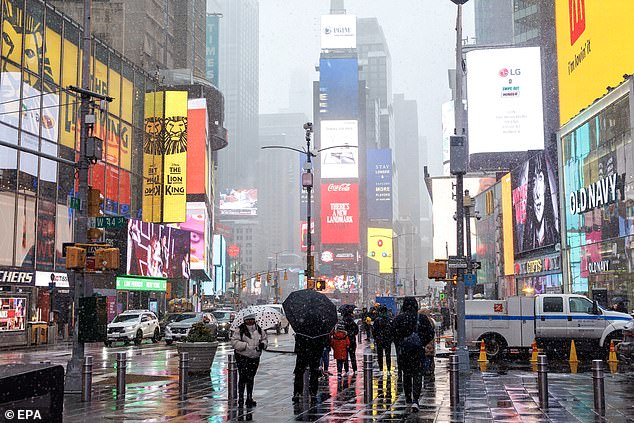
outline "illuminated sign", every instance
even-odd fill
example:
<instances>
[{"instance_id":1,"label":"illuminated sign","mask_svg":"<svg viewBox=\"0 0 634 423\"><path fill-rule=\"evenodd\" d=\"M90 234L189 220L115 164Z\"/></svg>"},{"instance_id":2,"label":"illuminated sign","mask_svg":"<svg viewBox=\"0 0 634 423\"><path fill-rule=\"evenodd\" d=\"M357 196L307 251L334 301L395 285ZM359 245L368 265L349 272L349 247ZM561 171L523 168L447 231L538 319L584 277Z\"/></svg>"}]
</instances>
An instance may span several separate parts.
<instances>
[{"instance_id":1,"label":"illuminated sign","mask_svg":"<svg viewBox=\"0 0 634 423\"><path fill-rule=\"evenodd\" d=\"M219 207L221 215L248 216L257 216L257 189L228 189L223 192L219 193Z\"/></svg>"},{"instance_id":2,"label":"illuminated sign","mask_svg":"<svg viewBox=\"0 0 634 423\"><path fill-rule=\"evenodd\" d=\"M392 228L368 228L368 257L378 262L379 264L379 273L392 273L393 269L393 249Z\"/></svg>"},{"instance_id":3,"label":"illuminated sign","mask_svg":"<svg viewBox=\"0 0 634 423\"><path fill-rule=\"evenodd\" d=\"M391 149L381 149L377 150L367 150L367 211L368 219L392 221L392 158Z\"/></svg>"},{"instance_id":4,"label":"illuminated sign","mask_svg":"<svg viewBox=\"0 0 634 423\"><path fill-rule=\"evenodd\" d=\"M321 205L321 240L322 244L355 244L359 242L358 203L358 184L344 183L333 183L329 184L322 184L321 188L322 192Z\"/></svg>"},{"instance_id":5,"label":"illuminated sign","mask_svg":"<svg viewBox=\"0 0 634 423\"><path fill-rule=\"evenodd\" d=\"M36 274L35 285L43 287L49 287L51 282L53 282L56 288L69 288L69 281L67 273L37 271Z\"/></svg>"},{"instance_id":6,"label":"illuminated sign","mask_svg":"<svg viewBox=\"0 0 634 423\"><path fill-rule=\"evenodd\" d=\"M339 120L335 121L327 120L322 120L321 123L321 179L358 178L359 173L358 170L359 157L358 150L358 122L355 120Z\"/></svg>"},{"instance_id":7,"label":"illuminated sign","mask_svg":"<svg viewBox=\"0 0 634 423\"><path fill-rule=\"evenodd\" d=\"M354 49L357 45L357 24L355 15L343 14L325 15L321 16L321 49Z\"/></svg>"},{"instance_id":8,"label":"illuminated sign","mask_svg":"<svg viewBox=\"0 0 634 423\"><path fill-rule=\"evenodd\" d=\"M358 109L359 99L358 101L359 77L358 62L356 58L322 58L320 61L319 71L320 75L319 86L319 112L322 120L335 119L355 119L359 117Z\"/></svg>"},{"instance_id":9,"label":"illuminated sign","mask_svg":"<svg viewBox=\"0 0 634 423\"><path fill-rule=\"evenodd\" d=\"M623 182L625 178L613 173L591 184L586 187L570 193L569 200L569 209L572 214L581 214L602 206L614 203L618 200L617 196L617 192L621 191L621 197L623 197Z\"/></svg>"},{"instance_id":10,"label":"illuminated sign","mask_svg":"<svg viewBox=\"0 0 634 423\"><path fill-rule=\"evenodd\" d=\"M8 269L4 268L5 269L0 269L0 284L30 285L34 285L35 278L34 272L30 271L24 271L17 269L12 268Z\"/></svg>"},{"instance_id":11,"label":"illuminated sign","mask_svg":"<svg viewBox=\"0 0 634 423\"><path fill-rule=\"evenodd\" d=\"M147 278L139 277L121 276L117 276L116 281L116 290L141 291L156 291L165 292L166 290L167 280L163 278Z\"/></svg>"}]
</instances>

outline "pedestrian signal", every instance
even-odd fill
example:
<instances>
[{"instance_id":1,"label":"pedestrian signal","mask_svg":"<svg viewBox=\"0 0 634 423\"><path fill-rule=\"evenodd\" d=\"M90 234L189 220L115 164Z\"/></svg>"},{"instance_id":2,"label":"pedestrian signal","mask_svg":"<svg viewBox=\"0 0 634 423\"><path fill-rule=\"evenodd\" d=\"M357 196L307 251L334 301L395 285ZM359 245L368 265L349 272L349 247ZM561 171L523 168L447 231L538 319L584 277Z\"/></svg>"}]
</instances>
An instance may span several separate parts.
<instances>
[{"instance_id":1,"label":"pedestrian signal","mask_svg":"<svg viewBox=\"0 0 634 423\"><path fill-rule=\"evenodd\" d=\"M241 288L244 289L246 289L246 280L242 280L241 284Z\"/></svg>"},{"instance_id":2,"label":"pedestrian signal","mask_svg":"<svg viewBox=\"0 0 634 423\"><path fill-rule=\"evenodd\" d=\"M283 278L286 282L288 279L288 275L286 270L285 269Z\"/></svg>"},{"instance_id":3,"label":"pedestrian signal","mask_svg":"<svg viewBox=\"0 0 634 423\"><path fill-rule=\"evenodd\" d=\"M306 288L309 289L315 289L315 280L313 279L307 279L307 284Z\"/></svg>"},{"instance_id":4,"label":"pedestrian signal","mask_svg":"<svg viewBox=\"0 0 634 423\"><path fill-rule=\"evenodd\" d=\"M268 271L267 274L266 278L267 282L271 282L271 275Z\"/></svg>"},{"instance_id":5,"label":"pedestrian signal","mask_svg":"<svg viewBox=\"0 0 634 423\"><path fill-rule=\"evenodd\" d=\"M452 281L453 281L453 285L457 285L457 275L454 275Z\"/></svg>"},{"instance_id":6,"label":"pedestrian signal","mask_svg":"<svg viewBox=\"0 0 634 423\"><path fill-rule=\"evenodd\" d=\"M317 291L321 291L325 290L326 286L325 280L316 280L315 283L315 288Z\"/></svg>"}]
</instances>

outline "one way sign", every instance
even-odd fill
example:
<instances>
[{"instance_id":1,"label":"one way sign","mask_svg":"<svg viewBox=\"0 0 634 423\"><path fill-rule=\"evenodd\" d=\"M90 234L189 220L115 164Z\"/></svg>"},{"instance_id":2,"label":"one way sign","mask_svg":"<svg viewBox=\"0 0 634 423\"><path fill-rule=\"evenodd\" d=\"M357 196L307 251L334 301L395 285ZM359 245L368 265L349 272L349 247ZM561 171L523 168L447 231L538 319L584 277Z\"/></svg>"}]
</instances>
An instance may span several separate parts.
<instances>
[{"instance_id":1,"label":"one way sign","mask_svg":"<svg viewBox=\"0 0 634 423\"><path fill-rule=\"evenodd\" d=\"M481 269L481 262L479 261L473 261L472 260L471 265L472 270L476 270Z\"/></svg>"}]
</instances>

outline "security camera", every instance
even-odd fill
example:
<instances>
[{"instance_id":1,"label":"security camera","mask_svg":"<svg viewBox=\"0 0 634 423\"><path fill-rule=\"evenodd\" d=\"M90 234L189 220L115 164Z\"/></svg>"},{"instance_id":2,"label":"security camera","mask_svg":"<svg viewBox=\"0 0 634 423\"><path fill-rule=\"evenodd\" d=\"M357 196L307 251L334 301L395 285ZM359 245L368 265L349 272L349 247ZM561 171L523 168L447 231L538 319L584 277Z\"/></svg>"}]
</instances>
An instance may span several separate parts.
<instances>
[{"instance_id":1,"label":"security camera","mask_svg":"<svg viewBox=\"0 0 634 423\"><path fill-rule=\"evenodd\" d=\"M312 131L313 127L313 126L312 122L308 122L303 125L303 129Z\"/></svg>"},{"instance_id":2,"label":"security camera","mask_svg":"<svg viewBox=\"0 0 634 423\"><path fill-rule=\"evenodd\" d=\"M478 221L481 220L482 217L479 211L475 211L475 216L474 216Z\"/></svg>"}]
</instances>

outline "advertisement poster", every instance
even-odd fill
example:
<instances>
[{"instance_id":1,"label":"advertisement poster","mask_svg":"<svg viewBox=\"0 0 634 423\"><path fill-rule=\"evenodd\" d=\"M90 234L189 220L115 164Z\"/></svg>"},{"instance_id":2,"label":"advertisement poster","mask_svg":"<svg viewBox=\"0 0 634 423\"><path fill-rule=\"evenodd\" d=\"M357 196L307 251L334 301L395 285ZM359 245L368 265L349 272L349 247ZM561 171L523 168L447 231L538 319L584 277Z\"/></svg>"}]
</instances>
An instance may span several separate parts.
<instances>
[{"instance_id":1,"label":"advertisement poster","mask_svg":"<svg viewBox=\"0 0 634 423\"><path fill-rule=\"evenodd\" d=\"M0 297L0 332L15 331L25 331L27 307L27 302L26 298L4 297Z\"/></svg>"},{"instance_id":2,"label":"advertisement poster","mask_svg":"<svg viewBox=\"0 0 634 423\"><path fill-rule=\"evenodd\" d=\"M514 170L511 175L512 185L512 198L514 222L514 250L517 254L553 245L559 241L559 217L557 203L557 181L554 167L549 158L544 153L540 152Z\"/></svg>"},{"instance_id":3,"label":"advertisement poster","mask_svg":"<svg viewBox=\"0 0 634 423\"><path fill-rule=\"evenodd\" d=\"M164 134L163 155L163 222L184 222L186 218L186 192L187 170L187 135L188 93L184 91L165 91L165 97Z\"/></svg>"},{"instance_id":4,"label":"advertisement poster","mask_svg":"<svg viewBox=\"0 0 634 423\"><path fill-rule=\"evenodd\" d=\"M354 49L357 45L357 24L355 15L344 14L321 15L321 49Z\"/></svg>"},{"instance_id":5,"label":"advertisement poster","mask_svg":"<svg viewBox=\"0 0 634 423\"><path fill-rule=\"evenodd\" d=\"M367 169L367 211L368 219L373 220L381 220L392 221L392 158L391 149L381 149L377 150L368 150Z\"/></svg>"},{"instance_id":6,"label":"advertisement poster","mask_svg":"<svg viewBox=\"0 0 634 423\"><path fill-rule=\"evenodd\" d=\"M355 244L359 242L358 203L358 184L344 183L333 183L329 184L322 184L321 213L321 240L322 244Z\"/></svg>"},{"instance_id":7,"label":"advertisement poster","mask_svg":"<svg viewBox=\"0 0 634 423\"><path fill-rule=\"evenodd\" d=\"M393 232L391 228L368 228L368 257L373 260L377 261L379 264L379 273L393 273Z\"/></svg>"},{"instance_id":8,"label":"advertisement poster","mask_svg":"<svg viewBox=\"0 0 634 423\"><path fill-rule=\"evenodd\" d=\"M330 179L359 178L358 166L359 162L358 157L358 122L355 120L323 120L321 123L321 179Z\"/></svg>"},{"instance_id":9,"label":"advertisement poster","mask_svg":"<svg viewBox=\"0 0 634 423\"><path fill-rule=\"evenodd\" d=\"M39 204L36 245L37 268L41 270L53 270L55 249L55 225L56 221L55 217L56 207L53 202L42 200Z\"/></svg>"},{"instance_id":10,"label":"advertisement poster","mask_svg":"<svg viewBox=\"0 0 634 423\"><path fill-rule=\"evenodd\" d=\"M248 216L257 216L257 189L231 189L219 193L219 206L221 215Z\"/></svg>"},{"instance_id":11,"label":"advertisement poster","mask_svg":"<svg viewBox=\"0 0 634 423\"><path fill-rule=\"evenodd\" d=\"M138 220L130 219L128 225L128 239L127 262L126 270L129 275L190 279L190 236L189 232L163 225L144 222Z\"/></svg>"},{"instance_id":12,"label":"advertisement poster","mask_svg":"<svg viewBox=\"0 0 634 423\"><path fill-rule=\"evenodd\" d=\"M319 73L320 71L319 92L319 111L322 120L327 119L357 119L359 115L358 108L358 91L359 83L358 79L359 71L357 59L327 58L322 58L320 61Z\"/></svg>"},{"instance_id":13,"label":"advertisement poster","mask_svg":"<svg viewBox=\"0 0 634 423\"><path fill-rule=\"evenodd\" d=\"M143 187L142 218L144 222L162 222L163 186L163 160L164 114L164 92L151 92L145 94L145 106L143 152Z\"/></svg>"},{"instance_id":14,"label":"advertisement poster","mask_svg":"<svg viewBox=\"0 0 634 423\"><path fill-rule=\"evenodd\" d=\"M187 214L186 221L182 223L173 226L186 231L190 232L190 257L191 269L203 270L207 270L207 260L208 240L206 236L208 223L207 211L205 203L195 203L191 202L187 204Z\"/></svg>"},{"instance_id":15,"label":"advertisement poster","mask_svg":"<svg viewBox=\"0 0 634 423\"><path fill-rule=\"evenodd\" d=\"M208 122L207 105L207 100L204 98L188 100L187 155L187 194L205 194L209 192L208 185L207 135Z\"/></svg>"}]
</instances>

